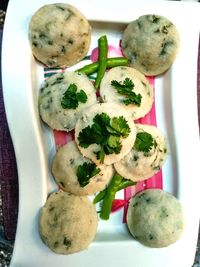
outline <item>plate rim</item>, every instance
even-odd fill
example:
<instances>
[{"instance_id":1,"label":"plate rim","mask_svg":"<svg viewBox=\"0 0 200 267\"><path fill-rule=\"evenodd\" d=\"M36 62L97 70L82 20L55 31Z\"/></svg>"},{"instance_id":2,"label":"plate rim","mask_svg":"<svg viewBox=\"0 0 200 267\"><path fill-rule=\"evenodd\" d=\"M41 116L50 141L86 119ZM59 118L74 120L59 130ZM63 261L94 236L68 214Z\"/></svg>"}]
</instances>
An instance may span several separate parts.
<instances>
[{"instance_id":1,"label":"plate rim","mask_svg":"<svg viewBox=\"0 0 200 267\"><path fill-rule=\"evenodd\" d=\"M19 192L20 198L19 207L18 224L21 222L23 214L22 213L24 208L21 205L24 198L27 199L27 195L25 195L24 190L27 190L27 184L25 187L21 182L22 177L28 174L29 170L29 163L26 162L28 165L25 171L21 165L23 161L21 153L21 145L15 140L19 138L19 133L23 133L22 129L19 129L20 121L14 123L14 115L15 114L19 114L19 111L23 110L21 106L17 107L14 107L14 113L10 110L10 105L15 103L15 99L11 99L9 91L12 85L9 73L15 72L14 79L18 81L20 80L15 76L20 75L20 70L17 70L15 65L9 65L12 63L12 59L9 54L13 49L8 42L11 38L10 33L10 27L13 22L10 14L10 10L13 12L17 4L24 3L26 2L23 0L10 0L4 28L2 48L2 77L4 101L9 128L10 129L16 155L19 177ZM31 146L34 151L38 153L38 160L34 163L35 168L39 163L41 166L40 171L44 177L48 177L48 170L44 167L45 165L46 159L44 155L44 145L40 137L40 132L36 132L36 136L32 132L31 136L35 139ZM19 24L24 22L24 19L18 17L20 23L16 25L17 34L19 33L18 39L21 35L22 39L18 45L21 45L24 50L25 56L30 55L30 49L27 45L27 42L23 43L25 37L23 25ZM163 2L159 4L160 8L164 6L169 8L184 6L184 9L190 7L196 15L196 8L198 3L189 3L185 2L180 4L176 2ZM18 82L22 86L26 86L29 91L24 98L29 97L28 102L31 106L31 111L34 112L33 99L33 92L32 83L33 82L26 78L23 82ZM35 203L35 208L38 208L45 199L45 193L48 190L44 181L40 189L34 193L41 193L40 203ZM30 67L27 71L30 77L34 80L34 77L31 68L34 64L33 56L25 59L26 64ZM197 132L198 128L198 120L192 124L192 128L197 130L195 131L196 149L200 148L199 143L199 137ZM34 126L38 128L39 122L39 118L30 113L30 118L32 118ZM91 8L90 12L95 10L96 7L101 8L97 0L95 0ZM46 2L54 2L52 1L38 0L34 2L34 7ZM16 249L15 247L11 266L15 265ZM79 7L80 1L73 1L67 1ZM35 151L34 145L39 143L39 152ZM19 225L17 226L16 240L20 233ZM96 16L97 20L102 20L102 17ZM148 6L152 11L152 6L146 4L148 10ZM23 35L19 30L21 26L23 30ZM30 147L25 146L25 150L28 151ZM140 9L140 5L138 5L133 7ZM196 151L195 156L200 155L200 153ZM196 243L193 247L194 254L195 252ZM200 215L195 215L197 221ZM197 114L195 114L195 119L198 119ZM79 8L82 9L83 3L82 3ZM16 127L18 132L16 137ZM84 3L88 2L90 1L85 0ZM159 10L158 6L155 10ZM195 19L193 19L193 23L195 23ZM196 78L197 76L197 68L196 70ZM132 3L128 0L127 3ZM198 225L195 222L195 227ZM27 16L25 20L28 20ZM13 37L16 37L15 33ZM195 170L198 170L197 166ZM93 15L97 13L93 13Z\"/></svg>"}]
</instances>

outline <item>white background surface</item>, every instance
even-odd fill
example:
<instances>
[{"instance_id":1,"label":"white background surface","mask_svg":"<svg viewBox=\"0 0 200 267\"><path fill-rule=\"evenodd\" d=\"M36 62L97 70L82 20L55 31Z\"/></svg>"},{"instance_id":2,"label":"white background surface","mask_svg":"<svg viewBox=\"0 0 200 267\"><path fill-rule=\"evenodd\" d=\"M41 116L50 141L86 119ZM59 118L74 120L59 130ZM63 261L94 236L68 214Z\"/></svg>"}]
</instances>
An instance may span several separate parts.
<instances>
[{"instance_id":1,"label":"white background surface","mask_svg":"<svg viewBox=\"0 0 200 267\"><path fill-rule=\"evenodd\" d=\"M109 223L100 222L96 240L91 245L88 250L68 256L57 255L50 251L42 242L39 236L37 223L39 210L46 201L47 194L56 188L49 174L49 168L48 164L49 156L53 149L52 134L41 125L37 109L37 94L39 86L43 78L43 70L36 62L32 56L28 41L28 24L33 13L45 3L51 3L55 1L39 0L28 2L24 0L10 0L4 31L2 61L4 97L9 125L14 144L17 160L19 179L19 214L16 239L11 267L69 266L78 267L122 266L127 267L131 265L138 267L190 267L194 260L199 222L199 208L200 198L199 193L200 183L199 174L200 170L199 166L200 152L198 129L196 88L197 66L197 54L200 22L199 17L200 11L199 4L195 3L136 1L127 0L122 2L89 0L73 1L67 1L78 8L90 20L96 21L100 24L104 22L115 22L119 25L124 25L139 16L149 13L156 13L165 16L174 22L177 27L181 37L181 49L176 61L168 72L156 80L156 105L158 126L168 137L171 149L171 154L167 163L163 170L164 182L164 189L174 194L181 202L184 208L186 220L186 227L182 238L177 242L169 247L160 249L153 249L145 247L133 240L127 232L126 226L121 224L121 214L115 215ZM105 28L105 32L108 36L116 34Z\"/></svg>"}]
</instances>

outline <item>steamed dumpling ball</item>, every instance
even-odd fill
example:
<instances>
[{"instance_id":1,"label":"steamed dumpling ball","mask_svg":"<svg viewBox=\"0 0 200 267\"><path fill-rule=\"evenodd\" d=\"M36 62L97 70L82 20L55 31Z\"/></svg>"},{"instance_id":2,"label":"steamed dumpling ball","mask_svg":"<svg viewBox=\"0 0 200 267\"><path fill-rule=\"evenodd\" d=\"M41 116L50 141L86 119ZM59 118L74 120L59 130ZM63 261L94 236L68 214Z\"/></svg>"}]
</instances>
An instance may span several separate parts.
<instances>
[{"instance_id":1,"label":"steamed dumpling ball","mask_svg":"<svg viewBox=\"0 0 200 267\"><path fill-rule=\"evenodd\" d=\"M90 200L86 197L81 197L70 194L66 192L57 192L51 194L48 198L45 204L42 208L40 214L39 221L39 225L40 235L43 241L50 249L56 253L61 254L69 254L84 250L88 247L95 237L97 229L98 220L96 211L94 206Z\"/></svg>"}]
</instances>

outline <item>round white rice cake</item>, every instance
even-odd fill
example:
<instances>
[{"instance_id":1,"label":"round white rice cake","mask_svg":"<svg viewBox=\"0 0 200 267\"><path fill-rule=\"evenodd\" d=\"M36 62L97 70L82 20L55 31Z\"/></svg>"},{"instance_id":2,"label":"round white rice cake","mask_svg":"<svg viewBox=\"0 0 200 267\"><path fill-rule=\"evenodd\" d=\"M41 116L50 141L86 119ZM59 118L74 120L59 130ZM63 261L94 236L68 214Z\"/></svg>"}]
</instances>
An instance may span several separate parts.
<instances>
[{"instance_id":1,"label":"round white rice cake","mask_svg":"<svg viewBox=\"0 0 200 267\"><path fill-rule=\"evenodd\" d=\"M173 243L177 241L181 236L184 228L184 217L182 208L181 204L174 196L169 193L159 189L148 189L138 194L132 198L129 204L127 215L127 224L130 232L134 238L146 246L151 247L159 248L168 246Z\"/></svg>"},{"instance_id":2,"label":"round white rice cake","mask_svg":"<svg viewBox=\"0 0 200 267\"><path fill-rule=\"evenodd\" d=\"M39 97L39 112L43 121L47 123L52 129L67 131L74 129L76 123L83 110L97 102L96 97L94 86L85 74L69 71L64 71L66 72L56 74L47 79L42 85L40 90ZM87 97L87 101L84 103L78 103L78 107L75 109L66 109L61 106L61 102L63 95L71 84L75 84L77 87L77 92L80 92L82 90L86 93Z\"/></svg>"},{"instance_id":3,"label":"round white rice cake","mask_svg":"<svg viewBox=\"0 0 200 267\"><path fill-rule=\"evenodd\" d=\"M101 164L95 167L101 170L99 173L89 179L89 183L83 187L79 183L77 175L77 170L78 166L82 165L85 163L92 163L92 161L82 156L74 140L61 147L57 152L53 160L52 167L52 172L55 179L57 183L63 190L79 196L84 195L92 195L95 193L104 189L111 179L113 175L113 167L111 166Z\"/></svg>"},{"instance_id":4,"label":"round white rice cake","mask_svg":"<svg viewBox=\"0 0 200 267\"><path fill-rule=\"evenodd\" d=\"M84 250L88 247L95 237L97 229L98 221L97 214L94 206L90 200L86 197L81 197L70 194L66 192L57 192L50 195L45 204L42 208L40 214L39 223L39 227L40 235L43 241L50 249L56 253L61 254L69 254Z\"/></svg>"},{"instance_id":5,"label":"round white rice cake","mask_svg":"<svg viewBox=\"0 0 200 267\"><path fill-rule=\"evenodd\" d=\"M91 40L91 28L87 20L83 14L78 10L74 7L68 4L62 3L51 4L45 5L35 12L31 19L29 26L29 39L33 54L39 61L50 67L68 67L74 65L86 56L89 49L90 44Z\"/></svg>"},{"instance_id":6,"label":"round white rice cake","mask_svg":"<svg viewBox=\"0 0 200 267\"><path fill-rule=\"evenodd\" d=\"M113 68L106 73L105 74L102 80L100 88L100 94L104 102L112 102L120 104L129 112L134 120L145 116L151 109L154 98L153 89L144 75L135 69L130 67L126 67L117 67ZM126 97L118 93L114 86L111 85L111 81L115 80L121 83L127 78L133 81L134 86L132 90L134 92L141 95L142 97L140 106L133 104L126 105L122 102L126 99Z\"/></svg>"},{"instance_id":7,"label":"round white rice cake","mask_svg":"<svg viewBox=\"0 0 200 267\"><path fill-rule=\"evenodd\" d=\"M136 127L129 114L122 106L114 103L100 103L92 106L87 109L82 115L77 122L76 126L75 127L75 140L77 144L79 149L83 156L88 158L92 160L94 163L99 164L101 160L97 159L96 153L100 150L100 145L95 144L91 144L88 148L84 148L79 145L79 143L78 138L81 131L87 127L92 125L93 124L93 120L94 118L97 114L106 113L111 119L115 117L120 117L122 116L127 122L130 129L130 132L127 138L121 138L120 140L122 147L120 153L116 154L115 153L107 155L105 155L104 162L104 164L109 165L110 165L118 161L122 158L128 153L129 153L132 147L132 144L134 144L136 135Z\"/></svg>"},{"instance_id":8,"label":"round white rice cake","mask_svg":"<svg viewBox=\"0 0 200 267\"><path fill-rule=\"evenodd\" d=\"M131 151L123 158L118 162L114 163L114 167L119 174L124 177L133 181L139 181L144 180L151 177L160 170L164 163L167 155L167 145L164 136L157 127L150 125L138 124L134 124L136 125L137 133L144 132L150 133L154 140L154 144L149 152L137 151L134 146L133 146ZM136 137L137 139L137 134Z\"/></svg>"},{"instance_id":9,"label":"round white rice cake","mask_svg":"<svg viewBox=\"0 0 200 267\"><path fill-rule=\"evenodd\" d=\"M162 16L151 14L147 15L143 15L136 20L131 22L127 27L123 33L122 38L122 50L124 54L129 60L131 66L137 69L143 73L148 76L161 74L167 70L171 66L175 59L179 49L180 42L180 38L177 29L173 23L166 18Z\"/></svg>"}]
</instances>

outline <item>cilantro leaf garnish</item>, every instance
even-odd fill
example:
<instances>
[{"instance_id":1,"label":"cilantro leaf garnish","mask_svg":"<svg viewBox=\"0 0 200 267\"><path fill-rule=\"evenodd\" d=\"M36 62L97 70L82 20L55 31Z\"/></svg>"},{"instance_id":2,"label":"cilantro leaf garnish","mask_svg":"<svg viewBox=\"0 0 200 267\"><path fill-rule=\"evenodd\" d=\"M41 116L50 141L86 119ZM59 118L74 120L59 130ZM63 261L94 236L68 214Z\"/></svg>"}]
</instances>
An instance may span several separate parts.
<instances>
[{"instance_id":1,"label":"cilantro leaf garnish","mask_svg":"<svg viewBox=\"0 0 200 267\"><path fill-rule=\"evenodd\" d=\"M109 155L111 151L111 154L114 150L114 153L118 154L119 153L120 153L122 145L121 146L120 137L118 136L110 135L107 141L108 144L106 148L107 148L108 152Z\"/></svg>"},{"instance_id":2,"label":"cilantro leaf garnish","mask_svg":"<svg viewBox=\"0 0 200 267\"><path fill-rule=\"evenodd\" d=\"M151 134L150 134L146 132L139 132L138 134L137 132L136 139L134 145L134 147L137 151L148 152L151 150L154 144L154 140Z\"/></svg>"},{"instance_id":3,"label":"cilantro leaf garnish","mask_svg":"<svg viewBox=\"0 0 200 267\"><path fill-rule=\"evenodd\" d=\"M128 125L126 120L122 117L124 116L121 116L117 118L115 116L112 120L111 126L114 130L115 129L116 132L120 133L120 135L124 137L128 137L129 133L130 133L130 129Z\"/></svg>"},{"instance_id":4,"label":"cilantro leaf garnish","mask_svg":"<svg viewBox=\"0 0 200 267\"><path fill-rule=\"evenodd\" d=\"M105 154L104 149L104 147L101 147L99 151L95 152L96 156L97 159L100 160L100 163L104 163Z\"/></svg>"},{"instance_id":5,"label":"cilantro leaf garnish","mask_svg":"<svg viewBox=\"0 0 200 267\"><path fill-rule=\"evenodd\" d=\"M78 166L77 171L77 176L80 186L82 187L86 186L89 182L90 178L91 178L96 175L100 172L100 169L95 167L97 166L93 163L89 163L85 162L83 164Z\"/></svg>"},{"instance_id":6,"label":"cilantro leaf garnish","mask_svg":"<svg viewBox=\"0 0 200 267\"><path fill-rule=\"evenodd\" d=\"M119 82L115 80L113 80L111 81L111 85L116 89L118 93L125 96L127 98L123 100L123 102L125 105L134 104L138 106L142 105L141 104L141 100L142 98L141 94L137 94L133 91L134 85L133 81L129 78L125 78L123 82Z\"/></svg>"},{"instance_id":7,"label":"cilantro leaf garnish","mask_svg":"<svg viewBox=\"0 0 200 267\"><path fill-rule=\"evenodd\" d=\"M69 86L63 95L62 99L61 100L61 104L62 108L67 109L76 109L78 106L79 102L84 103L87 101L87 97L86 93L82 90L81 89L78 93L76 84L70 84Z\"/></svg>"},{"instance_id":8,"label":"cilantro leaf garnish","mask_svg":"<svg viewBox=\"0 0 200 267\"><path fill-rule=\"evenodd\" d=\"M133 89L134 88L134 84L132 80L131 79L127 77L127 79L126 77L122 83L121 81L119 82L115 80L112 80L111 83L111 85L116 87L116 88L124 90L128 90L128 91Z\"/></svg>"},{"instance_id":9,"label":"cilantro leaf garnish","mask_svg":"<svg viewBox=\"0 0 200 267\"><path fill-rule=\"evenodd\" d=\"M113 154L113 153L117 154L120 153L122 147L120 137L127 138L130 132L130 128L127 122L123 116L111 118L105 113L101 113L96 115L93 120L93 124L90 126L88 126L82 130L79 134L78 138L79 144L80 146L85 148L90 147L88 146L92 144L96 144L100 145L100 150L96 152L95 153L97 157L100 161L101 164L102 162L103 164L105 155Z\"/></svg>"}]
</instances>

